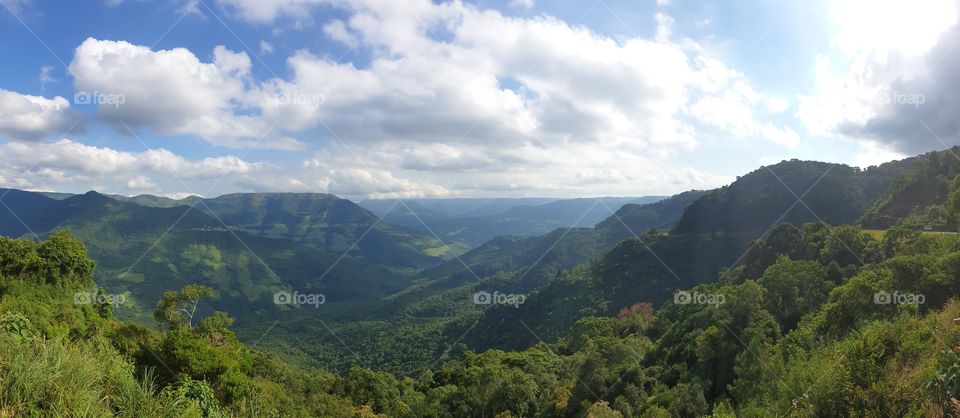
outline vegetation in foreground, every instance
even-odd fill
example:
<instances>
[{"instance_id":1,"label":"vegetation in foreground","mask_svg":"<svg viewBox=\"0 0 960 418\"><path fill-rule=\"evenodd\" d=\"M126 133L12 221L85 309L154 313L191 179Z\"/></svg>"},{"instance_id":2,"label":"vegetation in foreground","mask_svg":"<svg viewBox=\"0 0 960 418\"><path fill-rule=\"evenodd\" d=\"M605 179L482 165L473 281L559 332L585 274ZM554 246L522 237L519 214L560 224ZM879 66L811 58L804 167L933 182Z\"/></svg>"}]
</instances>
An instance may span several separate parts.
<instances>
[{"instance_id":1,"label":"vegetation in foreground","mask_svg":"<svg viewBox=\"0 0 960 418\"><path fill-rule=\"evenodd\" d=\"M583 317L558 340L517 352L495 350L461 355L414 376L400 377L355 366L343 375L302 369L241 344L230 330L232 319L222 311L197 319L192 308L214 294L208 287L190 286L164 294L154 313L164 329L154 330L113 319L109 292L94 290L93 267L81 243L64 230L41 242L0 238L2 293L0 300L0 414L7 416L411 416L426 417L543 416L641 417L656 416L923 416L952 414L960 359L951 349L958 344L960 307L948 296L960 293L960 251L955 251L956 235L924 234L899 227L888 230L880 241L854 227L807 224L802 229L783 224L756 245L742 265L724 272L718 283L698 285L691 293L722 296L722 304L669 303L655 313L651 305L639 302L613 317ZM926 296L923 304L874 303L879 292Z\"/></svg>"}]
</instances>

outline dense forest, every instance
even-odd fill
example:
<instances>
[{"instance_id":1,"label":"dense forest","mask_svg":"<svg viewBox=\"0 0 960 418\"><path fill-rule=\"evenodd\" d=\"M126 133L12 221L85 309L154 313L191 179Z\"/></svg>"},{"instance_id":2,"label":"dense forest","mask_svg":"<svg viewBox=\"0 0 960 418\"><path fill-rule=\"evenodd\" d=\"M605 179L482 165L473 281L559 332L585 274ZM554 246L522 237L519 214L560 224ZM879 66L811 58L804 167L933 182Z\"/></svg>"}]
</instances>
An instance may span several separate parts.
<instances>
[{"instance_id":1,"label":"dense forest","mask_svg":"<svg viewBox=\"0 0 960 418\"><path fill-rule=\"evenodd\" d=\"M955 235L921 233L898 226L878 235L852 227L809 224L799 228L783 224L754 246L744 263L723 273L717 282L689 289L704 295L724 295L722 304L668 303L658 310L642 300L612 316L589 316L579 319L561 338L520 351L489 350L446 359L437 367L404 378L355 366L343 375L304 370L238 342L230 329L232 318L222 311L194 319L189 308L214 295L208 287L190 286L163 294L154 314L164 327L158 331L112 319L112 304L93 286L93 264L82 245L64 230L41 242L0 239L2 263L0 401L7 416L46 414L193 416L256 415L377 416L701 416L840 415L921 416L932 411L951 411L960 359L952 350L960 337L960 327L953 324L960 308L949 296L960 293L960 256ZM874 303L877 293L926 295L922 304ZM87 304L77 294L91 294Z\"/></svg>"}]
</instances>

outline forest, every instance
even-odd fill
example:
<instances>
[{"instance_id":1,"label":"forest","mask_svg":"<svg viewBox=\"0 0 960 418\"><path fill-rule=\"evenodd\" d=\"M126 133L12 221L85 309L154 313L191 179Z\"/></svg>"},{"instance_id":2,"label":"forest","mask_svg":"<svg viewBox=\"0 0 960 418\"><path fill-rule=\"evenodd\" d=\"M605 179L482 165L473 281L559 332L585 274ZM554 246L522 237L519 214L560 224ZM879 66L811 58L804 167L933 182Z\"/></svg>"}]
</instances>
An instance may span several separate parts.
<instances>
[{"instance_id":1,"label":"forest","mask_svg":"<svg viewBox=\"0 0 960 418\"><path fill-rule=\"evenodd\" d=\"M840 416L925 416L955 413L960 357L954 349L960 339L960 308L952 296L960 293L960 254L957 235L916 231L901 225L883 231L810 223L798 227L783 223L753 245L741 265L723 271L715 281L686 289L693 294L722 295L722 304L667 302L658 309L641 299L611 316L584 316L558 338L518 351L468 351L405 377L366 368L359 361L344 374L303 368L238 341L231 329L233 317L220 311L194 317L196 305L216 296L210 287L191 285L165 292L155 306L158 330L113 318L111 299L102 297L93 281L94 266L83 245L64 229L41 241L0 238L0 313L0 416L169 416L499 417ZM584 280L604 270L602 263L574 268L564 280ZM77 295L93 295L77 303Z\"/></svg>"}]
</instances>

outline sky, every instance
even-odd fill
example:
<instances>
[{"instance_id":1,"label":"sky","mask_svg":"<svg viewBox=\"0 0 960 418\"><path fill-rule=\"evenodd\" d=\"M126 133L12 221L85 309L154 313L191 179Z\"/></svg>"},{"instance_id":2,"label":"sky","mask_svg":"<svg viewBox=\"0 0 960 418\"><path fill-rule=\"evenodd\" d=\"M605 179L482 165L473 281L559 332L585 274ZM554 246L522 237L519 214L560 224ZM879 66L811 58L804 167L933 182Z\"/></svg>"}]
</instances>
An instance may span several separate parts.
<instances>
[{"instance_id":1,"label":"sky","mask_svg":"<svg viewBox=\"0 0 960 418\"><path fill-rule=\"evenodd\" d=\"M353 199L376 198L525 196L560 197L664 195L721 186L761 166L793 158L834 162L863 167L960 144L960 0L891 1L841 0L782 1L596 0L575 1L283 0L0 0L0 187L48 191L162 195L172 197L261 191L326 192Z\"/></svg>"}]
</instances>

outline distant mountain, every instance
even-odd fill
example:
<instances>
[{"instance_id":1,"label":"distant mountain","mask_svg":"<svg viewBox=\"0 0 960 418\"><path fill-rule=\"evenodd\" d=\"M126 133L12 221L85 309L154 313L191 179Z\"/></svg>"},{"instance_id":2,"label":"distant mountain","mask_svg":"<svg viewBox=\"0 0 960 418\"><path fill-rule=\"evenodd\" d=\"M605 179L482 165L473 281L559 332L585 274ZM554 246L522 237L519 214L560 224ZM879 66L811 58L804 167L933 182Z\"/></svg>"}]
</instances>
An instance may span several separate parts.
<instances>
[{"instance_id":1,"label":"distant mountain","mask_svg":"<svg viewBox=\"0 0 960 418\"><path fill-rule=\"evenodd\" d=\"M811 161L790 160L756 170L737 179L734 183L715 190L699 198L687 207L671 233L678 234L748 233L758 236L775 224L788 223L796 225L820 220L833 225L856 222L877 199L881 197L893 182L911 167L913 159L888 163L863 170L845 165ZM803 196L803 204L797 203L797 196Z\"/></svg>"},{"instance_id":2,"label":"distant mountain","mask_svg":"<svg viewBox=\"0 0 960 418\"><path fill-rule=\"evenodd\" d=\"M642 204L631 203L624 205L612 215L596 225L596 229L609 239L620 240L646 232L649 228L668 232L678 222L686 207L711 191L694 190L681 193L654 203Z\"/></svg>"},{"instance_id":3,"label":"distant mountain","mask_svg":"<svg viewBox=\"0 0 960 418\"><path fill-rule=\"evenodd\" d=\"M542 235L559 228L570 227L590 227L607 218L625 204L639 204L655 202L664 198L657 196L646 197L615 197L568 199L561 199L535 205L521 204L506 208L503 200L485 205L478 204L483 209L476 209L469 213L485 212L493 207L505 208L501 211L481 216L470 216L456 217L447 212L439 212L431 208L441 206L440 204L426 205L424 200L398 203L383 209L384 220L393 223L435 233L448 242L461 242L474 247L496 237L509 235L523 237ZM531 202L535 199L517 199L517 202Z\"/></svg>"},{"instance_id":4,"label":"distant mountain","mask_svg":"<svg viewBox=\"0 0 960 418\"><path fill-rule=\"evenodd\" d=\"M224 225L206 213L188 206L161 208L120 201L94 192L74 196L59 201L31 192L10 191L2 201L21 214L20 218L36 233L43 236L57 229L66 228L85 244L96 264L95 279L98 284L114 292L130 292L136 305L132 314L149 312L162 292L194 282L212 286L219 294L213 305L239 313L276 309L272 299L273 292L286 289L324 293L330 301L380 298L384 294L402 289L408 281L404 276L359 260L285 240L257 237ZM0 218L0 230L9 236L29 235L24 226L11 217Z\"/></svg>"},{"instance_id":5,"label":"distant mountain","mask_svg":"<svg viewBox=\"0 0 960 418\"><path fill-rule=\"evenodd\" d=\"M235 193L212 198L202 198L194 196L179 200L147 195L115 198L153 207L172 207L180 205L190 205L246 232L259 237L284 239L304 243L326 251L348 254L366 259L376 264L407 270L416 270L434 265L466 249L453 243L447 246L429 233L396 226L380 221L379 217L350 201L330 194L314 193Z\"/></svg>"},{"instance_id":6,"label":"distant mountain","mask_svg":"<svg viewBox=\"0 0 960 418\"><path fill-rule=\"evenodd\" d=\"M196 196L191 196L181 199L175 199L159 196L144 194L130 197L116 194L108 194L107 196L118 200L136 203L147 206L160 207L173 207L183 205L191 205L203 198Z\"/></svg>"},{"instance_id":7,"label":"distant mountain","mask_svg":"<svg viewBox=\"0 0 960 418\"><path fill-rule=\"evenodd\" d=\"M13 189L0 189L0 201L3 205L0 209L0 235L15 237L30 233L33 228L28 226L36 222L33 217L48 210L57 205L57 200L37 192L29 192Z\"/></svg>"},{"instance_id":8,"label":"distant mountain","mask_svg":"<svg viewBox=\"0 0 960 418\"><path fill-rule=\"evenodd\" d=\"M957 157L960 147L955 147L949 150L928 153L914 158L915 162L907 173L894 182L865 214L862 221L864 229L885 229L904 221L911 227L944 231L956 231L957 225L950 225L944 215L944 205L947 199L950 183L960 172L960 161Z\"/></svg>"},{"instance_id":9,"label":"distant mountain","mask_svg":"<svg viewBox=\"0 0 960 418\"><path fill-rule=\"evenodd\" d=\"M412 209L428 211L434 215L446 218L455 218L476 217L497 214L518 206L536 206L560 200L559 198L425 198L421 199L403 199L404 203ZM379 216L390 213L398 213L389 209L404 206L397 203L397 199L379 199L375 200L364 200L357 203Z\"/></svg>"}]
</instances>

